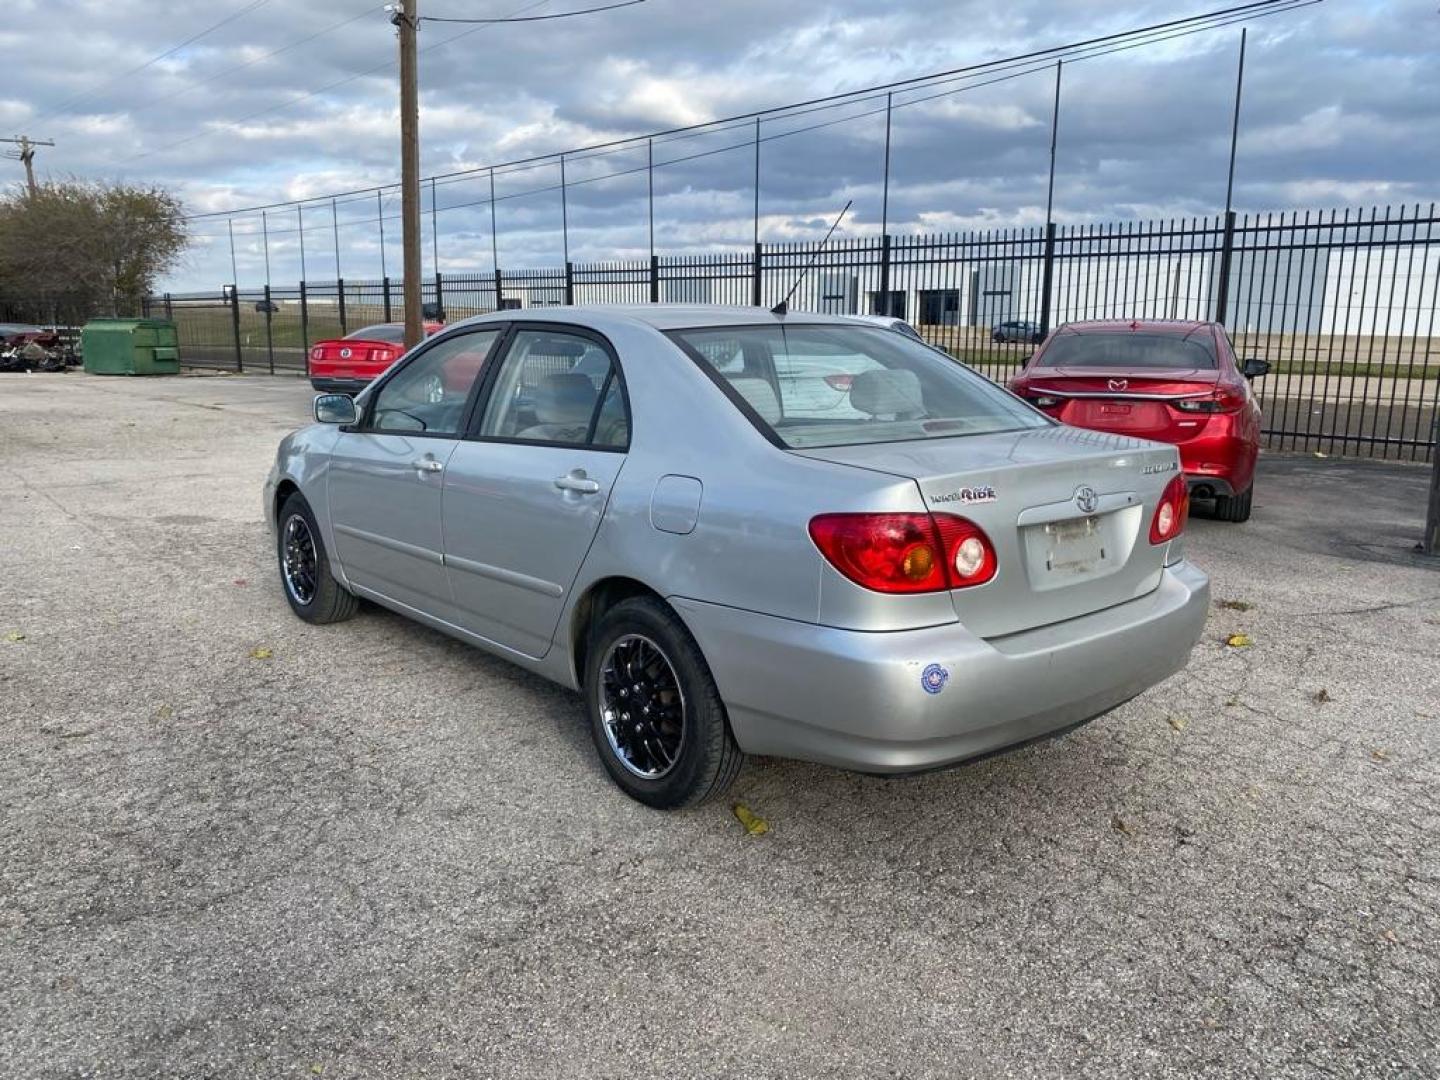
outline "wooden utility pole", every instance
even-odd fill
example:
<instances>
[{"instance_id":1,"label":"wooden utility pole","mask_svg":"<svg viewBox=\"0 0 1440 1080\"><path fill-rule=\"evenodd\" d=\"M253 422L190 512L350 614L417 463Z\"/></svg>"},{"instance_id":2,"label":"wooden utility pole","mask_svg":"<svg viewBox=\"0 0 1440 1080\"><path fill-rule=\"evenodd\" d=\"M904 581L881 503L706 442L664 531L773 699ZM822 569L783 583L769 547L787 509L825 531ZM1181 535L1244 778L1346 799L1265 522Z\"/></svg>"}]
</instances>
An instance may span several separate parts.
<instances>
[{"instance_id":1,"label":"wooden utility pole","mask_svg":"<svg viewBox=\"0 0 1440 1080\"><path fill-rule=\"evenodd\" d=\"M54 142L49 140L33 140L23 134L15 138L0 138L0 143L7 143L14 144L20 148L14 151L6 151L6 156L19 160L25 165L28 193L33 196L37 193L37 187L33 166L33 162L36 146L55 146Z\"/></svg>"},{"instance_id":2,"label":"wooden utility pole","mask_svg":"<svg viewBox=\"0 0 1440 1080\"><path fill-rule=\"evenodd\" d=\"M402 224L404 339L407 349L419 344L423 337L423 324L421 308L421 230L418 117L418 79L417 56L418 0L400 0L393 6L392 21L398 29L399 49L402 196Z\"/></svg>"}]
</instances>

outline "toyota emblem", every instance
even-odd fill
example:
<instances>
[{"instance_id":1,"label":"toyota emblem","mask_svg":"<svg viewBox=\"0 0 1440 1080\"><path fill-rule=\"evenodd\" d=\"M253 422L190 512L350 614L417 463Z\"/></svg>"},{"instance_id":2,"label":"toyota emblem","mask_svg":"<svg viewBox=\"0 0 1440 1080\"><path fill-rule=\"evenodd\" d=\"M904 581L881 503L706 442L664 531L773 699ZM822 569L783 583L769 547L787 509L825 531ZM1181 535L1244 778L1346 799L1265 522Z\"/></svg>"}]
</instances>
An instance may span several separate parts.
<instances>
[{"instance_id":1,"label":"toyota emblem","mask_svg":"<svg viewBox=\"0 0 1440 1080\"><path fill-rule=\"evenodd\" d=\"M1082 485L1074 491L1073 499L1078 509L1086 515L1094 513L1098 505L1098 493L1088 485Z\"/></svg>"},{"instance_id":2,"label":"toyota emblem","mask_svg":"<svg viewBox=\"0 0 1440 1080\"><path fill-rule=\"evenodd\" d=\"M1108 389L1112 391L1124 391L1128 389L1128 379L1108 379Z\"/></svg>"}]
</instances>

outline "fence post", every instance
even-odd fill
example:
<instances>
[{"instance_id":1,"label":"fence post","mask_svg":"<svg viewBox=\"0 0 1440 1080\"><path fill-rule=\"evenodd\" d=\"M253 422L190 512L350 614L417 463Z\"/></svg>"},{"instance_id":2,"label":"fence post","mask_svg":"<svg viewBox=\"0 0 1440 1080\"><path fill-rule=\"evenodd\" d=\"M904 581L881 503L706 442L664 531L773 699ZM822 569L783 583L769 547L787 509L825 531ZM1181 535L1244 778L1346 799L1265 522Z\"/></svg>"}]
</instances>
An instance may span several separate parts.
<instances>
[{"instance_id":1,"label":"fence post","mask_svg":"<svg viewBox=\"0 0 1440 1080\"><path fill-rule=\"evenodd\" d=\"M565 272L564 301L566 305L574 305L573 264L567 260L565 264Z\"/></svg>"},{"instance_id":2,"label":"fence post","mask_svg":"<svg viewBox=\"0 0 1440 1080\"><path fill-rule=\"evenodd\" d=\"M173 307L171 294L167 291L164 295L165 316L168 321L173 321Z\"/></svg>"},{"instance_id":3,"label":"fence post","mask_svg":"<svg viewBox=\"0 0 1440 1080\"><path fill-rule=\"evenodd\" d=\"M309 351L307 283L301 279L299 286L300 315L302 336L302 345L305 355L305 365L307 377L309 373Z\"/></svg>"},{"instance_id":4,"label":"fence post","mask_svg":"<svg viewBox=\"0 0 1440 1080\"><path fill-rule=\"evenodd\" d=\"M1046 226L1043 262L1040 326L1040 333L1042 338L1048 334L1051 320L1054 257L1056 230L1055 222L1048 222Z\"/></svg>"},{"instance_id":5,"label":"fence post","mask_svg":"<svg viewBox=\"0 0 1440 1080\"><path fill-rule=\"evenodd\" d=\"M503 285L502 272L498 266L494 269L495 307L496 311L503 309Z\"/></svg>"},{"instance_id":6,"label":"fence post","mask_svg":"<svg viewBox=\"0 0 1440 1080\"><path fill-rule=\"evenodd\" d=\"M345 300L344 279L337 276L337 292L338 314L342 337L348 333Z\"/></svg>"},{"instance_id":7,"label":"fence post","mask_svg":"<svg viewBox=\"0 0 1440 1080\"><path fill-rule=\"evenodd\" d=\"M238 284L231 284L230 289L230 303L233 341L235 357L235 368L237 373L243 373L243 355L241 341L240 325Z\"/></svg>"},{"instance_id":8,"label":"fence post","mask_svg":"<svg viewBox=\"0 0 1440 1080\"><path fill-rule=\"evenodd\" d=\"M383 300L384 322L388 323L392 321L391 281L388 275L382 277L383 291Z\"/></svg>"},{"instance_id":9,"label":"fence post","mask_svg":"<svg viewBox=\"0 0 1440 1080\"><path fill-rule=\"evenodd\" d=\"M652 254L650 258L650 303L659 303L659 256Z\"/></svg>"},{"instance_id":10,"label":"fence post","mask_svg":"<svg viewBox=\"0 0 1440 1080\"><path fill-rule=\"evenodd\" d=\"M877 314L889 316L894 315L890 286L891 236L887 234L883 234L881 240L880 283L880 293L883 310Z\"/></svg>"},{"instance_id":11,"label":"fence post","mask_svg":"<svg viewBox=\"0 0 1440 1080\"><path fill-rule=\"evenodd\" d=\"M1425 533L1420 547L1425 554L1433 556L1440 555L1440 418L1437 418L1432 427L1432 443L1431 448L1432 468Z\"/></svg>"},{"instance_id":12,"label":"fence post","mask_svg":"<svg viewBox=\"0 0 1440 1080\"><path fill-rule=\"evenodd\" d=\"M437 316L437 320L442 322L446 321L443 296L442 273L437 269L434 276L435 290L435 301Z\"/></svg>"},{"instance_id":13,"label":"fence post","mask_svg":"<svg viewBox=\"0 0 1440 1080\"><path fill-rule=\"evenodd\" d=\"M1215 322L1225 325L1228 313L1228 294L1230 285L1234 230L1236 214L1231 210L1226 212L1224 226L1214 313Z\"/></svg>"},{"instance_id":14,"label":"fence post","mask_svg":"<svg viewBox=\"0 0 1440 1080\"><path fill-rule=\"evenodd\" d=\"M757 241L754 245L752 277L752 305L758 307L762 305L762 244Z\"/></svg>"},{"instance_id":15,"label":"fence post","mask_svg":"<svg viewBox=\"0 0 1440 1080\"><path fill-rule=\"evenodd\" d=\"M271 292L271 288L268 282L264 287L264 307L268 362L269 374L274 375L274 365L273 318Z\"/></svg>"}]
</instances>

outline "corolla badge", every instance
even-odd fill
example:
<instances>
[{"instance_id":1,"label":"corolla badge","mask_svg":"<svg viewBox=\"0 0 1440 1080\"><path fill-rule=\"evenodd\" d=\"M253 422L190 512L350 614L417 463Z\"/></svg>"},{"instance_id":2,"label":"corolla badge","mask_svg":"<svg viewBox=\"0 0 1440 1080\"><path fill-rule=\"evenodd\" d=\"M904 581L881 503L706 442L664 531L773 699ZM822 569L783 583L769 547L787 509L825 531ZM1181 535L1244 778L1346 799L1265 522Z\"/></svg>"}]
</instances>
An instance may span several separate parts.
<instances>
[{"instance_id":1,"label":"corolla badge","mask_svg":"<svg viewBox=\"0 0 1440 1080\"><path fill-rule=\"evenodd\" d=\"M1094 513L1098 505L1098 493L1088 485L1082 485L1074 491L1073 499L1078 509L1085 514Z\"/></svg>"},{"instance_id":2,"label":"corolla badge","mask_svg":"<svg viewBox=\"0 0 1440 1080\"><path fill-rule=\"evenodd\" d=\"M986 503L996 501L997 495L995 488L989 485L965 486L953 492L936 495L930 498L931 503L945 503L956 502L964 504Z\"/></svg>"},{"instance_id":3,"label":"corolla badge","mask_svg":"<svg viewBox=\"0 0 1440 1080\"><path fill-rule=\"evenodd\" d=\"M1107 385L1109 390L1114 391L1124 391L1128 389L1128 380L1123 378L1117 379L1112 378L1108 380Z\"/></svg>"}]
</instances>

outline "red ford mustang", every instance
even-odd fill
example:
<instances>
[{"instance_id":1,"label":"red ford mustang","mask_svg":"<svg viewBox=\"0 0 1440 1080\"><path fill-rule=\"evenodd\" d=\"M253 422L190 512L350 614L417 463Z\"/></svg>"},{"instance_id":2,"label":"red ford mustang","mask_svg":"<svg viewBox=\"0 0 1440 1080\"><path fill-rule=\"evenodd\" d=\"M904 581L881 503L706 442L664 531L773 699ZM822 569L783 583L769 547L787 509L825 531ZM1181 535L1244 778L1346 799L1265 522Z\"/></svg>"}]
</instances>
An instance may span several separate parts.
<instances>
[{"instance_id":1,"label":"red ford mustang","mask_svg":"<svg viewBox=\"0 0 1440 1080\"><path fill-rule=\"evenodd\" d=\"M1238 361L1223 327L1215 323L1188 321L1095 321L1063 325L1043 343L1010 384L1010 389L1064 424L1176 444L1192 495L1216 499L1216 517L1241 523L1250 517L1255 466L1259 448L1261 412L1248 383L1270 368L1264 360Z\"/></svg>"},{"instance_id":2,"label":"red ford mustang","mask_svg":"<svg viewBox=\"0 0 1440 1080\"><path fill-rule=\"evenodd\" d=\"M315 389L322 392L357 393L388 368L404 351L404 326L398 322L370 326L354 331L342 338L319 341L311 346L308 359L310 382ZM423 326L427 337L442 329L443 323L427 321Z\"/></svg>"}]
</instances>

